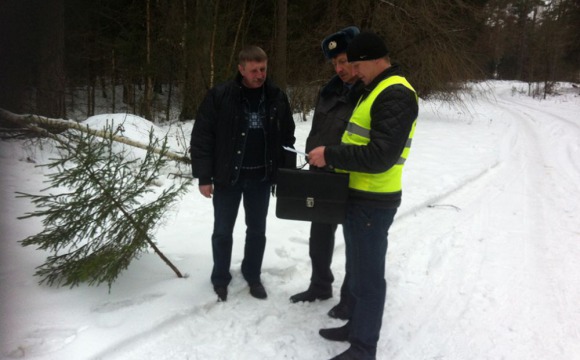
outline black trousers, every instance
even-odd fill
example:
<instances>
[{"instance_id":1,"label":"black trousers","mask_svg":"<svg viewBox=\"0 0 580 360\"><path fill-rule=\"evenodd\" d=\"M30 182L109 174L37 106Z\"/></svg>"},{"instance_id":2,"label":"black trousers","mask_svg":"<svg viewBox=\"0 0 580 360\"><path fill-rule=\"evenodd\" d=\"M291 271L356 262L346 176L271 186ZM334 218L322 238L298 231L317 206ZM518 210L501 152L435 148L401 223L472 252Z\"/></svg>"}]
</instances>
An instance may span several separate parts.
<instances>
[{"instance_id":1,"label":"black trousers","mask_svg":"<svg viewBox=\"0 0 580 360\"><path fill-rule=\"evenodd\" d=\"M334 280L334 276L332 272L331 267L335 243L335 235L338 225L336 224L315 223L313 222L310 229L309 252L312 265L312 271L310 288L315 291L322 293L332 293L332 284ZM347 272L341 288L341 301L347 301L350 297L348 286L348 279L349 275Z\"/></svg>"}]
</instances>

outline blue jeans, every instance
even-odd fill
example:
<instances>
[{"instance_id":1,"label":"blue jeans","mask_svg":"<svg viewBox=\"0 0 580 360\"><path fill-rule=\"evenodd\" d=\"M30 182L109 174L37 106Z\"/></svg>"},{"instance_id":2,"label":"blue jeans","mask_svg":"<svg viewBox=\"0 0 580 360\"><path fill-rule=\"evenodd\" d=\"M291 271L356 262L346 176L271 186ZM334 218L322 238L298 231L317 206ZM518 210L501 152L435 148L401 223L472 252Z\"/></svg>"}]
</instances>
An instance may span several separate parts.
<instances>
[{"instance_id":1,"label":"blue jeans","mask_svg":"<svg viewBox=\"0 0 580 360\"><path fill-rule=\"evenodd\" d=\"M349 339L352 349L358 354L360 359L376 359L376 349L379 338L386 296L385 266L388 243L388 231L394 219L397 209L386 209L354 204L348 204L347 215L343 228L346 247L346 261L347 271L350 276L349 280L350 290L354 300L354 305L351 319L349 325Z\"/></svg>"},{"instance_id":2,"label":"blue jeans","mask_svg":"<svg viewBox=\"0 0 580 360\"><path fill-rule=\"evenodd\" d=\"M233 231L237 216L240 203L242 198L245 212L246 234L244 253L241 270L245 279L250 285L260 282L261 269L266 241L266 220L269 204L271 183L267 181L241 179L234 185L226 187L218 185L214 187L213 201L214 211L214 226L212 238L212 245L214 265L211 276L213 286L227 286L232 278L230 273L233 239Z\"/></svg>"}]
</instances>

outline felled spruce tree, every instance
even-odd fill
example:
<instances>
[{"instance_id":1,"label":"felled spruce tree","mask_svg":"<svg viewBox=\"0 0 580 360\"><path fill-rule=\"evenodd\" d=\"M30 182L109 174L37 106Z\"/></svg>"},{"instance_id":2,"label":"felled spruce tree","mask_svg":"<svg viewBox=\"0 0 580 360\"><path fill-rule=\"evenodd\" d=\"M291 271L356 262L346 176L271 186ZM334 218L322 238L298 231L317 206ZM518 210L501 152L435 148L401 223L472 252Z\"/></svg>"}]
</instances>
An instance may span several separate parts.
<instances>
[{"instance_id":1,"label":"felled spruce tree","mask_svg":"<svg viewBox=\"0 0 580 360\"><path fill-rule=\"evenodd\" d=\"M108 284L109 288L121 272L128 267L131 261L150 248L181 278L181 273L156 246L153 235L157 226L170 206L185 192L188 183L184 182L165 188L155 199L153 185L158 179L161 171L167 164L167 137L161 142L154 138L152 130L149 136L149 146L144 157L131 159L128 150L113 140L113 132L108 129L106 138L98 138L94 135L76 131L68 131L65 135L53 136L58 143L60 157L45 165L53 171L48 175L50 186L38 195L18 193L19 197L30 198L37 210L19 218L43 217L44 231L20 241L23 246L35 246L53 253L36 270L35 274L41 278L40 283L72 287L84 282L90 285Z\"/></svg>"}]
</instances>

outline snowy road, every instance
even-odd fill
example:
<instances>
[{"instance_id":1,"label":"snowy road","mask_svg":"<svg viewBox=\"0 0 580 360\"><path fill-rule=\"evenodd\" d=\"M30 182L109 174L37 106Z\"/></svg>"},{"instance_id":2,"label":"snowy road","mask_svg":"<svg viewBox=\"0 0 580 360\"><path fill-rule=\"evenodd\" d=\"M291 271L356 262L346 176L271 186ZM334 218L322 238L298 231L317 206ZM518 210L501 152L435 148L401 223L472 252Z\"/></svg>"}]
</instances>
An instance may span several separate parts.
<instances>
[{"instance_id":1,"label":"snowy road","mask_svg":"<svg viewBox=\"0 0 580 360\"><path fill-rule=\"evenodd\" d=\"M395 281L390 293L396 308L389 307L392 318L385 319L389 330L383 337L388 339L385 348L386 358L401 359L580 359L580 317L578 267L580 256L579 196L580 188L580 115L572 108L567 118L556 114L563 113L562 104L515 101L504 92L495 103L497 114L508 126L501 142L496 164L476 180L464 184L439 202L453 204L452 208L435 208L418 212L398 223L394 230L408 240L403 248L394 248L390 258L406 282L400 284ZM418 246L426 251L414 254ZM407 296L410 289L415 296Z\"/></svg>"}]
</instances>

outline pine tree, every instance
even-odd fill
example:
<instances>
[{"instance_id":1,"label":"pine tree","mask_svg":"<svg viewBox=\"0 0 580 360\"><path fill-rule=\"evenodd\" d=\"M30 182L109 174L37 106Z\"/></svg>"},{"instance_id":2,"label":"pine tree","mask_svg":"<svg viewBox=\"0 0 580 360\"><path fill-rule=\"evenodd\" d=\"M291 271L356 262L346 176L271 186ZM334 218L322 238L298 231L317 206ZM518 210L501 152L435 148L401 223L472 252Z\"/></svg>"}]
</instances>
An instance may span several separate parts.
<instances>
[{"instance_id":1,"label":"pine tree","mask_svg":"<svg viewBox=\"0 0 580 360\"><path fill-rule=\"evenodd\" d=\"M164 256L156 245L153 237L155 230L169 207L186 191L188 183L182 182L164 189L156 198L151 194L155 193L153 186L158 180L161 172L167 165L167 137L162 141L155 138L151 129L149 136L149 146L143 159L132 157L124 146L113 141L114 133L107 128L107 137L99 138L92 134L78 131L69 131L55 138L58 142L59 157L44 165L52 170L48 176L50 186L37 195L17 193L19 197L29 198L36 207L35 211L18 218L23 219L35 217L43 218L44 231L20 241L23 246L35 245L38 249L47 250L52 253L34 274L41 277L41 284L73 287L85 282L92 286L107 282L109 289L120 273L128 267L131 261L151 247L179 277L183 277L177 268ZM162 151L157 155L153 150L160 147Z\"/></svg>"}]
</instances>

